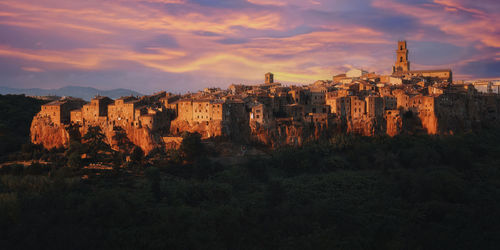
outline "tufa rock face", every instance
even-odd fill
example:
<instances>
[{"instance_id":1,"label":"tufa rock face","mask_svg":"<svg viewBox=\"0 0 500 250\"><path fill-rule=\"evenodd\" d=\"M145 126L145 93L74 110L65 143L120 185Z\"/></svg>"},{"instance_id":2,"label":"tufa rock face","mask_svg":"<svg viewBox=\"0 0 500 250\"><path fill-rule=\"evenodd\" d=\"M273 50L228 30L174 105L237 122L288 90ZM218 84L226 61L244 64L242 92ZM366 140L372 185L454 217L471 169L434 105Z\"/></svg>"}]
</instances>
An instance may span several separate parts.
<instances>
[{"instance_id":1,"label":"tufa rock face","mask_svg":"<svg viewBox=\"0 0 500 250\"><path fill-rule=\"evenodd\" d=\"M265 125L255 122L250 122L250 128L251 132L250 136L252 141L258 142L275 148L286 145L299 146L305 142L329 138L329 136L338 133L342 131L339 121L333 119L327 123L304 123L291 121L289 120L270 123Z\"/></svg>"},{"instance_id":2,"label":"tufa rock face","mask_svg":"<svg viewBox=\"0 0 500 250\"><path fill-rule=\"evenodd\" d=\"M384 126L385 124L379 119L372 117L363 117L359 119L354 119L347 123L347 132L366 136L372 136L386 133Z\"/></svg>"},{"instance_id":3,"label":"tufa rock face","mask_svg":"<svg viewBox=\"0 0 500 250\"><path fill-rule=\"evenodd\" d=\"M392 137L397 135L401 133L402 132L403 122L400 110L387 110L385 115L386 123L386 134Z\"/></svg>"},{"instance_id":4,"label":"tufa rock face","mask_svg":"<svg viewBox=\"0 0 500 250\"><path fill-rule=\"evenodd\" d=\"M349 133L367 136L409 134L450 134L500 126L500 95L479 94L466 86L435 84L432 91L418 84L379 87L378 83L367 80L358 80L348 85L330 85L326 81L310 86L298 86L285 87L278 84L267 84L255 86L240 86L232 90L208 89L203 92L175 95L162 92L139 98L130 96L112 100L106 97L97 96L89 103L70 98L59 100L43 105L40 113L34 117L31 128L31 139L33 143L40 144L47 148L62 147L69 146L70 135L83 136L90 126L100 126L106 141L114 149L128 151L134 144L147 153L156 148L177 148L181 141L180 135L184 132L197 132L205 139L213 138L217 141L230 140L237 143L255 142L276 148L285 145L300 145L308 141L328 139L339 133ZM125 142L128 146L120 146L113 138L117 131L127 137L121 137L120 141Z\"/></svg>"},{"instance_id":5,"label":"tufa rock face","mask_svg":"<svg viewBox=\"0 0 500 250\"><path fill-rule=\"evenodd\" d=\"M137 127L129 125L120 126L124 131L129 141L133 144L141 148L146 154L155 148L163 146L163 139L158 135L152 132L149 128L145 127ZM116 127L108 123L98 124L106 138L105 140L113 149L117 150L119 149L118 144L113 138L115 134L114 128ZM86 134L88 130L88 125L79 129L80 133L82 136Z\"/></svg>"},{"instance_id":6,"label":"tufa rock face","mask_svg":"<svg viewBox=\"0 0 500 250\"><path fill-rule=\"evenodd\" d=\"M33 119L30 129L31 139L32 143L36 144L40 144L49 149L63 147L67 147L69 144L69 135L66 130L64 125L55 123L51 121L50 117L44 116L36 115Z\"/></svg>"},{"instance_id":7,"label":"tufa rock face","mask_svg":"<svg viewBox=\"0 0 500 250\"><path fill-rule=\"evenodd\" d=\"M70 137L67 129L69 125L53 123L49 117L36 115L33 119L30 130L32 143L42 145L48 149L62 147L66 147L69 145ZM145 127L138 128L133 126L122 126L123 129L131 143L141 148L146 154L155 148L163 146L164 142L161 136L152 132L149 128ZM114 127L112 124L104 123L99 124L93 124L93 126L99 126L105 136L105 142L110 145L113 149L118 150L118 145L116 141L112 139L115 134ZM87 133L89 126L83 126L77 129L81 137Z\"/></svg>"},{"instance_id":8,"label":"tufa rock face","mask_svg":"<svg viewBox=\"0 0 500 250\"><path fill-rule=\"evenodd\" d=\"M175 135L179 135L185 132L195 133L194 132L200 133L203 139L214 137L223 136L227 135L227 129L224 125L222 121L209 121L197 122L189 121L178 119L171 122L170 133Z\"/></svg>"}]
</instances>

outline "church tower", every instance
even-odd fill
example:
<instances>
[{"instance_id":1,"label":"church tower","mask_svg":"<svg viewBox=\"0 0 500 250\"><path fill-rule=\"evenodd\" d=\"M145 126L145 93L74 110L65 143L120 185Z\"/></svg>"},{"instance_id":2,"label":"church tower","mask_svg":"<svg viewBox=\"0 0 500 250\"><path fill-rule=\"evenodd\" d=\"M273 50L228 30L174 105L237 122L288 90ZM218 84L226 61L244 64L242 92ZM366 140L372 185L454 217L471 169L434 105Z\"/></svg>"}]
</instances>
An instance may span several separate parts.
<instances>
[{"instance_id":1,"label":"church tower","mask_svg":"<svg viewBox=\"0 0 500 250\"><path fill-rule=\"evenodd\" d=\"M270 84L274 83L274 75L271 73L269 72L265 74L265 82L266 84Z\"/></svg>"},{"instance_id":2,"label":"church tower","mask_svg":"<svg viewBox=\"0 0 500 250\"><path fill-rule=\"evenodd\" d=\"M398 41L398 48L396 51L396 56L397 54L395 66L393 66L393 73L399 73L406 72L410 71L410 63L408 60L408 52L407 45L406 41Z\"/></svg>"}]
</instances>

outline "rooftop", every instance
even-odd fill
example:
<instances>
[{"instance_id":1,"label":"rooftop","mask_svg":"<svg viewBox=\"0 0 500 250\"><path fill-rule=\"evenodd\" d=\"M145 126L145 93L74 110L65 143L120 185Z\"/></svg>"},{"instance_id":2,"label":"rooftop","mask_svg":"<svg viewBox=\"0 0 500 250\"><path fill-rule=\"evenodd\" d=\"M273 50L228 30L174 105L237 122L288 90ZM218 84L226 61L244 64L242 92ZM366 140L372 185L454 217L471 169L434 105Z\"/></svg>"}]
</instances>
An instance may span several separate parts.
<instances>
[{"instance_id":1,"label":"rooftop","mask_svg":"<svg viewBox=\"0 0 500 250\"><path fill-rule=\"evenodd\" d=\"M416 70L408 71L411 73L420 73L435 72L451 72L451 69L435 69L431 70Z\"/></svg>"}]
</instances>

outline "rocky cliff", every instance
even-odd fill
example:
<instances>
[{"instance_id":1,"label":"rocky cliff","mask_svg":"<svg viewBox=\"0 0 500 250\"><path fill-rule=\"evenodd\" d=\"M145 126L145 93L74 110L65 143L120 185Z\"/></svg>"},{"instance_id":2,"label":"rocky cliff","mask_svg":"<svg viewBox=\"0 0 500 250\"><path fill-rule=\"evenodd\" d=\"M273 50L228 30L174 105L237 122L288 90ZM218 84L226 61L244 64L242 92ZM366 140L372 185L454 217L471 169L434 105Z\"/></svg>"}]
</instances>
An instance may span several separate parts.
<instances>
[{"instance_id":1,"label":"rocky cliff","mask_svg":"<svg viewBox=\"0 0 500 250\"><path fill-rule=\"evenodd\" d=\"M347 132L350 133L362 135L367 136L372 136L386 133L385 125L382 119L379 119L365 116L365 117L360 118L358 119L354 119L348 122L347 123Z\"/></svg>"},{"instance_id":2,"label":"rocky cliff","mask_svg":"<svg viewBox=\"0 0 500 250\"><path fill-rule=\"evenodd\" d=\"M340 122L333 120L328 123L305 123L290 121L273 122L265 125L255 122L250 122L251 139L252 141L264 144L274 148L287 145L298 146L303 144L304 142L329 138L333 134L341 132Z\"/></svg>"},{"instance_id":3,"label":"rocky cliff","mask_svg":"<svg viewBox=\"0 0 500 250\"><path fill-rule=\"evenodd\" d=\"M56 124L51 121L49 117L44 116L36 115L33 119L30 129L31 138L31 142L35 144L40 144L49 149L63 147L67 147L69 144L69 135L64 125Z\"/></svg>"},{"instance_id":4,"label":"rocky cliff","mask_svg":"<svg viewBox=\"0 0 500 250\"><path fill-rule=\"evenodd\" d=\"M224 123L220 121L195 122L190 122L183 120L176 119L171 122L170 133L175 135L179 135L185 132L195 133L194 132L201 134L204 139L213 137L222 136L227 134L227 129Z\"/></svg>"},{"instance_id":5,"label":"rocky cliff","mask_svg":"<svg viewBox=\"0 0 500 250\"><path fill-rule=\"evenodd\" d=\"M32 143L42 145L48 149L60 147L66 147L69 145L70 137L67 129L70 125L56 124L51 121L49 117L37 115L33 119L30 130ZM156 133L145 127L138 127L130 125L122 127L129 141L133 144L141 148L146 154L155 148L164 146L164 141L160 134ZM117 143L113 138L115 133L113 124L105 122L88 124L79 127L77 132L81 137L87 133L89 126L99 126L105 136L105 142L115 149L119 149Z\"/></svg>"}]
</instances>

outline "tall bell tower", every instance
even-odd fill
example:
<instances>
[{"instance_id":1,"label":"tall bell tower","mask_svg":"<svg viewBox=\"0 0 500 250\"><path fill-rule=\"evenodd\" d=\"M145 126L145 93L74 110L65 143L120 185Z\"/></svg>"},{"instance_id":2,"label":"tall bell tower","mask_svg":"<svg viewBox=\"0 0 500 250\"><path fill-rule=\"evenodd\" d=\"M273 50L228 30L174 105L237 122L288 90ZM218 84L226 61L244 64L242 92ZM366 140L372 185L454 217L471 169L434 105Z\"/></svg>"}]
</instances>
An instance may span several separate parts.
<instances>
[{"instance_id":1,"label":"tall bell tower","mask_svg":"<svg viewBox=\"0 0 500 250\"><path fill-rule=\"evenodd\" d=\"M265 74L265 82L266 84L270 84L274 83L274 75L271 73L269 72Z\"/></svg>"},{"instance_id":2,"label":"tall bell tower","mask_svg":"<svg viewBox=\"0 0 500 250\"><path fill-rule=\"evenodd\" d=\"M393 66L393 73L399 73L406 72L410 71L410 63L408 60L408 52L407 45L406 41L398 41L398 48L396 51L396 56L397 54L395 66Z\"/></svg>"}]
</instances>

